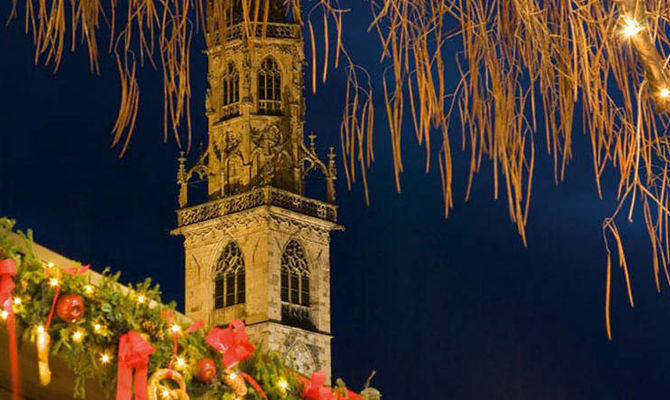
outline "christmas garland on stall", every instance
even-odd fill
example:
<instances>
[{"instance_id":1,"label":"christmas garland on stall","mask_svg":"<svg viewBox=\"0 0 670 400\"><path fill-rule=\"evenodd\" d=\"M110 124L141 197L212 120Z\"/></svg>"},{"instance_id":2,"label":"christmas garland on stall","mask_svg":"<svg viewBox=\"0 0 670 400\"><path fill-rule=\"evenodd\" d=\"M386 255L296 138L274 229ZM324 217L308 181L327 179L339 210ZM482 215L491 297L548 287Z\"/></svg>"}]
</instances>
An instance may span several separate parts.
<instances>
[{"instance_id":1,"label":"christmas garland on stall","mask_svg":"<svg viewBox=\"0 0 670 400\"><path fill-rule=\"evenodd\" d=\"M159 287L147 279L143 283L125 288L118 283L120 273L111 274L107 268L98 282L92 283L88 265L61 266L41 260L34 252L31 231L18 234L24 243L18 244L11 235L15 221L0 217L0 322L4 322L9 333L13 397L19 398L17 341L34 344L37 348L40 385L48 385L50 381L49 355L56 355L63 358L74 374L74 398L85 399L85 381L95 378L111 394L114 389L117 400L141 400L183 400L191 398L248 399L363 400L362 396L347 389L339 379L335 389L324 386L326 375L318 371L309 379L298 374L284 364L276 352L256 350L245 333L243 321L237 320L225 328L214 327L206 331L202 321L186 324L175 317L175 303L165 304L161 303Z\"/></svg>"}]
</instances>

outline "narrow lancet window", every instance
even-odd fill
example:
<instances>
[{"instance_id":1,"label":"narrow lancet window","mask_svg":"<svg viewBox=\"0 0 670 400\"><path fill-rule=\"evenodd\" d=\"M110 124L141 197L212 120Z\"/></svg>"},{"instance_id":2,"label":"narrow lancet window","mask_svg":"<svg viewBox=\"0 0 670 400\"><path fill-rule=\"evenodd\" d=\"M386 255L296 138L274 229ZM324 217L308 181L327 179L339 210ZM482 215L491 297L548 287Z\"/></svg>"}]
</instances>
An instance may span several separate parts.
<instances>
[{"instance_id":1,"label":"narrow lancet window","mask_svg":"<svg viewBox=\"0 0 670 400\"><path fill-rule=\"evenodd\" d=\"M214 276L214 306L216 310L245 302L245 270L244 261L241 250L235 242L229 242L226 246L217 263Z\"/></svg>"}]
</instances>

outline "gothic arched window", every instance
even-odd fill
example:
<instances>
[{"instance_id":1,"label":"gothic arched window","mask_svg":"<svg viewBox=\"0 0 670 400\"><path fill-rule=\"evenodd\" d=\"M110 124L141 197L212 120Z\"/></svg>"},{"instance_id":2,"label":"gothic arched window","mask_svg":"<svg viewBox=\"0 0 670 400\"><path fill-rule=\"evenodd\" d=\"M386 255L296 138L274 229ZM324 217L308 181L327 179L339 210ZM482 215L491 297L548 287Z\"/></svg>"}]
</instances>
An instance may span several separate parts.
<instances>
[{"instance_id":1,"label":"gothic arched window","mask_svg":"<svg viewBox=\"0 0 670 400\"><path fill-rule=\"evenodd\" d=\"M219 309L241 303L245 303L245 268L244 261L241 250L237 244L231 241L227 244L218 260L214 273L214 303L215 309Z\"/></svg>"},{"instance_id":2,"label":"gothic arched window","mask_svg":"<svg viewBox=\"0 0 670 400\"><path fill-rule=\"evenodd\" d=\"M239 114L239 74L237 69L234 64L235 63L229 62L224 72L222 79L222 98L223 112L224 116L230 116Z\"/></svg>"},{"instance_id":3,"label":"gothic arched window","mask_svg":"<svg viewBox=\"0 0 670 400\"><path fill-rule=\"evenodd\" d=\"M258 73L258 105L260 113L276 114L281 112L281 72L275 59L271 57L266 57L261 64Z\"/></svg>"},{"instance_id":4,"label":"gothic arched window","mask_svg":"<svg viewBox=\"0 0 670 400\"><path fill-rule=\"evenodd\" d=\"M309 276L309 268L303 247L296 240L290 240L286 246L281 258L281 301L289 303L308 307L310 303Z\"/></svg>"}]
</instances>

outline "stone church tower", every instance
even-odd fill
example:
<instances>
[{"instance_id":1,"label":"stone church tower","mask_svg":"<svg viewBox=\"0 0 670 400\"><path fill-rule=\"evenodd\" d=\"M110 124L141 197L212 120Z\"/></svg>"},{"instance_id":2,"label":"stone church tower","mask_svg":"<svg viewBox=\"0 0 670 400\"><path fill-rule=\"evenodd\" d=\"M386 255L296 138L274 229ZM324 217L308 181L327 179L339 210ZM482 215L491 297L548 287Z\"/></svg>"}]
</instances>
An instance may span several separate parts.
<instances>
[{"instance_id":1,"label":"stone church tower","mask_svg":"<svg viewBox=\"0 0 670 400\"><path fill-rule=\"evenodd\" d=\"M191 168L187 168L182 155L178 173L179 194L178 227L172 233L184 236L185 258L185 289L186 315L194 319L202 319L212 325L224 325L238 318L245 321L249 332L256 341L279 352L300 371L307 375L316 370L324 370L331 377L330 279L329 246L331 230L338 229L334 190L335 170L332 148L325 163L317 157L313 134L306 145L303 129L305 109L303 91L304 50L300 25L287 21L280 0L272 0L269 22L264 29L259 23L257 34L267 36L262 40L255 39L252 47L245 37L239 9L231 7L227 29L210 29L207 52L209 69L206 108L208 119L208 147ZM188 206L188 189L194 178L206 181L207 199L199 204ZM321 188L314 188L305 184L305 178L317 175ZM305 196L307 192L321 192L325 201Z\"/></svg>"}]
</instances>

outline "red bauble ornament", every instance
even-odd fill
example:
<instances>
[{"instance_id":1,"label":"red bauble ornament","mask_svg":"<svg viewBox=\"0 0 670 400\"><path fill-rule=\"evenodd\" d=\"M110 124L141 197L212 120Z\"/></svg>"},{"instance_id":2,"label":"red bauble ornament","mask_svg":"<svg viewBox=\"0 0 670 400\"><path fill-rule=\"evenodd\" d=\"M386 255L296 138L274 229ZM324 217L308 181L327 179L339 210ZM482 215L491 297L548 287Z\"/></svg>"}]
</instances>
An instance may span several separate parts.
<instances>
[{"instance_id":1,"label":"red bauble ornament","mask_svg":"<svg viewBox=\"0 0 670 400\"><path fill-rule=\"evenodd\" d=\"M203 358L198 361L196 365L196 378L200 381L204 383L210 384L214 382L217 377L215 364L213 360L209 358Z\"/></svg>"},{"instance_id":2,"label":"red bauble ornament","mask_svg":"<svg viewBox=\"0 0 670 400\"><path fill-rule=\"evenodd\" d=\"M71 323L84 316L84 301L82 297L76 294L68 294L60 297L57 302L56 307L56 312L59 318L67 323Z\"/></svg>"}]
</instances>

